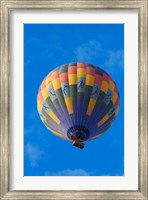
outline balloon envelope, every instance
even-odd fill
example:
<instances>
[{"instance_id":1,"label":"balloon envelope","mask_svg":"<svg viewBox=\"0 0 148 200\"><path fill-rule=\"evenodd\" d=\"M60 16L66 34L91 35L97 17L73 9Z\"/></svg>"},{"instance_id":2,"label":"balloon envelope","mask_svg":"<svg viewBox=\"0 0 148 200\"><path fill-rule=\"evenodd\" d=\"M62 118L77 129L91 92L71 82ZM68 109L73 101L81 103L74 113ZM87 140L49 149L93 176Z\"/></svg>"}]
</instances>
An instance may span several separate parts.
<instances>
[{"instance_id":1,"label":"balloon envelope","mask_svg":"<svg viewBox=\"0 0 148 200\"><path fill-rule=\"evenodd\" d=\"M108 129L109 129L118 113L119 107L119 93L117 87L115 83L112 79L105 71L98 67L90 64L82 63L78 62L74 63L65 64L55 69L48 74L42 82L38 92L37 99L37 106L40 117L42 121L49 130L59 137L72 142L75 147L84 148L84 142L94 139L98 137L102 134Z\"/></svg>"}]
</instances>

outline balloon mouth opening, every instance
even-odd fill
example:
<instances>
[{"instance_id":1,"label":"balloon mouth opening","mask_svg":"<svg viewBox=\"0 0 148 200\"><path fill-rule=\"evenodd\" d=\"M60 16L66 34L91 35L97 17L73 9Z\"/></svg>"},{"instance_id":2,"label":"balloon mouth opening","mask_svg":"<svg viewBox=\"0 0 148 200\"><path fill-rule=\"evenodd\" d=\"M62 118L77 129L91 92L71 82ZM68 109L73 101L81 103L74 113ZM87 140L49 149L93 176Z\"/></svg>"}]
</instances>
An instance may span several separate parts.
<instances>
[{"instance_id":1,"label":"balloon mouth opening","mask_svg":"<svg viewBox=\"0 0 148 200\"><path fill-rule=\"evenodd\" d=\"M68 138L72 141L73 146L75 146L82 149L83 147L84 149L84 143L82 143L88 139L90 135L89 131L85 126L77 125L72 127L68 130L67 134Z\"/></svg>"}]
</instances>

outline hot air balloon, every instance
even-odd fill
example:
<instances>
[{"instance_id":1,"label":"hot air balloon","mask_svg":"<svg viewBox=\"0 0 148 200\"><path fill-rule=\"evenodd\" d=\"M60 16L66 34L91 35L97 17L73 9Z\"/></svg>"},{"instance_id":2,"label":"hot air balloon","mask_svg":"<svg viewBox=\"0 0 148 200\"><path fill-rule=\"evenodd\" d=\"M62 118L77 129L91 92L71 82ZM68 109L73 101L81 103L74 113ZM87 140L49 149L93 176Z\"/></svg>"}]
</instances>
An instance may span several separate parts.
<instances>
[{"instance_id":1,"label":"hot air balloon","mask_svg":"<svg viewBox=\"0 0 148 200\"><path fill-rule=\"evenodd\" d=\"M119 98L119 94L117 86L110 76L102 69L94 65L80 62L75 62L62 65L56 68L47 75L41 84L38 92L37 99L37 106L40 117L42 121L49 130L54 134L59 137L68 141L71 141L73 145L79 148L83 149L84 145L84 142L89 141L95 139L104 133L113 123L118 113L120 103Z\"/></svg>"}]
</instances>

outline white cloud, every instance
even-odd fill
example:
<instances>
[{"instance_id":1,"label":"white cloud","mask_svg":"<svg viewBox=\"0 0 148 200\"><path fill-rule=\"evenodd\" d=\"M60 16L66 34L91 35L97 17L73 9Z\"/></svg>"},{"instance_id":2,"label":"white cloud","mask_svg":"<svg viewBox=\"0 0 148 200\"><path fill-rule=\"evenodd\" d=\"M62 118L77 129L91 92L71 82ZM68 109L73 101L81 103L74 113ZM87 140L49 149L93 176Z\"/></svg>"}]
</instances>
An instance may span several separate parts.
<instances>
[{"instance_id":1,"label":"white cloud","mask_svg":"<svg viewBox=\"0 0 148 200\"><path fill-rule=\"evenodd\" d=\"M32 134L43 134L41 135L45 134L46 136L46 131L49 129L45 128L46 127L42 124L40 127L37 123L36 125L34 125L28 128L25 128L24 131L25 137L30 136Z\"/></svg>"},{"instance_id":2,"label":"white cloud","mask_svg":"<svg viewBox=\"0 0 148 200\"><path fill-rule=\"evenodd\" d=\"M101 50L101 46L99 42L95 40L92 40L88 41L89 42L83 44L75 49L76 60L77 59L79 61L87 62L91 62L92 59L97 58L99 54L102 49Z\"/></svg>"},{"instance_id":3,"label":"white cloud","mask_svg":"<svg viewBox=\"0 0 148 200\"><path fill-rule=\"evenodd\" d=\"M113 50L107 49L103 49L103 48L99 42L95 40L91 40L87 42L76 48L75 49L74 53L75 53L77 61L79 61L91 63L93 64L94 59L95 61L101 68L105 70L109 73L114 73L118 70L123 70L124 66L124 53L123 49ZM101 61L103 63L100 63L100 59L105 61Z\"/></svg>"},{"instance_id":4,"label":"white cloud","mask_svg":"<svg viewBox=\"0 0 148 200\"><path fill-rule=\"evenodd\" d=\"M46 176L92 176L97 174L97 171L96 170L89 172L86 171L80 168L80 169L71 170L69 169L59 171L55 172L50 172L46 171L44 174ZM103 173L99 172L98 174L100 174L97 176L124 176L123 172L119 173L121 172L113 173Z\"/></svg>"},{"instance_id":5,"label":"white cloud","mask_svg":"<svg viewBox=\"0 0 148 200\"><path fill-rule=\"evenodd\" d=\"M29 127L31 128L25 128L24 130L24 134L27 135L33 133L34 129L34 126Z\"/></svg>"},{"instance_id":6,"label":"white cloud","mask_svg":"<svg viewBox=\"0 0 148 200\"><path fill-rule=\"evenodd\" d=\"M37 111L36 109L35 111L34 111L27 115L28 119L31 120L37 119L39 116L38 112Z\"/></svg>"},{"instance_id":7,"label":"white cloud","mask_svg":"<svg viewBox=\"0 0 148 200\"><path fill-rule=\"evenodd\" d=\"M32 167L37 167L38 165L38 161L40 160L44 153L43 154L43 150L42 152L38 147L36 147L29 143L27 143L25 147L25 156L27 156L30 161L31 168Z\"/></svg>"},{"instance_id":8,"label":"white cloud","mask_svg":"<svg viewBox=\"0 0 148 200\"><path fill-rule=\"evenodd\" d=\"M65 170L64 170L56 172L51 173L47 171L45 172L45 176L90 176L90 173L89 173L82 169L77 169L73 170L67 169Z\"/></svg>"},{"instance_id":9,"label":"white cloud","mask_svg":"<svg viewBox=\"0 0 148 200\"><path fill-rule=\"evenodd\" d=\"M26 117L28 121L33 122L29 124L31 125L29 127L25 127L24 132L25 135L27 135L31 134L35 132L36 134L37 131L41 131L39 129L41 128L37 125L39 124L34 123L35 120L39 118L39 114L38 114L37 110L34 112L30 112Z\"/></svg>"},{"instance_id":10,"label":"white cloud","mask_svg":"<svg viewBox=\"0 0 148 200\"><path fill-rule=\"evenodd\" d=\"M102 173L101 177L102 176L124 176L124 173L122 172L117 172L115 173Z\"/></svg>"},{"instance_id":11,"label":"white cloud","mask_svg":"<svg viewBox=\"0 0 148 200\"><path fill-rule=\"evenodd\" d=\"M124 54L122 49L114 51L113 50L111 51L112 50L107 51L107 56L108 58L103 65L107 68L114 67L116 68L116 66L119 70L119 68L121 69L123 68L124 58Z\"/></svg>"}]
</instances>

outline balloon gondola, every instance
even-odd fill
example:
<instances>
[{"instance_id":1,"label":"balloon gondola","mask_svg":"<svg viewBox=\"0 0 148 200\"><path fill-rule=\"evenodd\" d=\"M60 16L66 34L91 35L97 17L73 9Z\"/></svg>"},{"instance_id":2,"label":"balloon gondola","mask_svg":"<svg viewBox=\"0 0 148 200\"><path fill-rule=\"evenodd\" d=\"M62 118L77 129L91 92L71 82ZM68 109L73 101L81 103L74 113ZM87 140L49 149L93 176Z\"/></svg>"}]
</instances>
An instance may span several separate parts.
<instances>
[{"instance_id":1,"label":"balloon gondola","mask_svg":"<svg viewBox=\"0 0 148 200\"><path fill-rule=\"evenodd\" d=\"M109 74L99 67L90 64L79 62L75 62L62 65L56 68L47 75L41 84L39 88L37 99L37 106L40 117L42 121L49 130L56 135L61 138L72 142L73 145L79 148L84 148L84 142L89 141L98 137L104 133L105 131L109 129L118 113L120 102L119 92L118 91L117 86Z\"/></svg>"}]
</instances>

